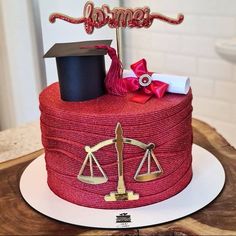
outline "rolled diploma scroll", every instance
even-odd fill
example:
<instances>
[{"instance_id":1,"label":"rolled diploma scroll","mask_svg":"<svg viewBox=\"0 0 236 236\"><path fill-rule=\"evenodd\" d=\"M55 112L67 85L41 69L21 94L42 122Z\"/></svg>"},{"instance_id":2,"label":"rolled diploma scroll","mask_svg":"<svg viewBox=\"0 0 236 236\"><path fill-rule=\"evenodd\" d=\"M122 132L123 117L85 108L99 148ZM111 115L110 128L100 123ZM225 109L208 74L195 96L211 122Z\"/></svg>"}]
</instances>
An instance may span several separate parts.
<instances>
[{"instance_id":1,"label":"rolled diploma scroll","mask_svg":"<svg viewBox=\"0 0 236 236\"><path fill-rule=\"evenodd\" d=\"M169 84L167 91L171 93L186 94L189 92L190 86L190 80L188 77L172 75L162 74L153 73L152 76L152 80L156 80ZM136 77L135 73L131 70L124 70L123 73L123 77L124 79L128 77Z\"/></svg>"}]
</instances>

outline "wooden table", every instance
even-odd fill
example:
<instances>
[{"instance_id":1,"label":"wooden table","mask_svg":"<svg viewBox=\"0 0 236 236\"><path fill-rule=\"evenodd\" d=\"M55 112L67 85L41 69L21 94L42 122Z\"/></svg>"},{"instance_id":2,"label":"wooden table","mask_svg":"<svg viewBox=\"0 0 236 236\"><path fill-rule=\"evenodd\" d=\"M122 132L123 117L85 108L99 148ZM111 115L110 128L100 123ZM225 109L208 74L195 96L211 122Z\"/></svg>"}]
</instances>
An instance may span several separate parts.
<instances>
[{"instance_id":1,"label":"wooden table","mask_svg":"<svg viewBox=\"0 0 236 236\"><path fill-rule=\"evenodd\" d=\"M22 198L19 189L19 180L23 171L32 160L43 153L43 149L29 155L4 163L0 164L0 235L236 235L236 150L220 135L210 126L198 120L193 119L194 143L198 144L211 152L220 160L224 167L226 172L226 184L223 190L216 200L203 209L185 218L153 227L140 229L117 231L119 230L99 230L75 226L57 221L44 216L31 208Z\"/></svg>"}]
</instances>

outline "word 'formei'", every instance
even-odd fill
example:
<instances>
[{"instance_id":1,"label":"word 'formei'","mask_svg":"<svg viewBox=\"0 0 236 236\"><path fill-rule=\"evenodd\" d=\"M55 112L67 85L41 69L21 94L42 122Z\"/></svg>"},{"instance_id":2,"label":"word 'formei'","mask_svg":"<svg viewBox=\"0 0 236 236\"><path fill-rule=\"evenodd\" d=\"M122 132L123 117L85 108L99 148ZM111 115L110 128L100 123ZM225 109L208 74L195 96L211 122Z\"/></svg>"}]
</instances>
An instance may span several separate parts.
<instances>
[{"instance_id":1,"label":"word 'formei'","mask_svg":"<svg viewBox=\"0 0 236 236\"><path fill-rule=\"evenodd\" d=\"M151 13L149 7L138 8L134 9L117 7L111 10L109 6L105 4L100 8L99 7L95 7L93 2L89 1L84 5L84 17L80 18L75 18L59 13L53 13L49 19L51 23L55 23L56 19L60 19L74 24L79 24L84 23L86 32L91 35L96 27L98 29L106 25L107 25L111 28L117 28L121 27L125 28L127 27L134 28L132 27L143 28L149 28L153 23L155 19L163 21L168 23L177 25L182 23L185 17L180 13L176 19L171 18L158 13Z\"/></svg>"}]
</instances>

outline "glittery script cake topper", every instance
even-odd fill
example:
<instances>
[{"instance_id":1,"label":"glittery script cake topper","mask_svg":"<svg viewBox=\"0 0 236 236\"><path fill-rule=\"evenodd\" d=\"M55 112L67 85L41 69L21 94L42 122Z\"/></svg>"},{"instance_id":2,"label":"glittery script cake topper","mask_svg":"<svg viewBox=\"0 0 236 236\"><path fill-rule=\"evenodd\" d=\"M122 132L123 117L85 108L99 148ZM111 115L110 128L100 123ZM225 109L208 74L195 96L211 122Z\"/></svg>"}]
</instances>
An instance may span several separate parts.
<instances>
[{"instance_id":1,"label":"glittery script cake topper","mask_svg":"<svg viewBox=\"0 0 236 236\"><path fill-rule=\"evenodd\" d=\"M176 19L168 17L159 13L151 13L150 7L137 8L133 9L129 8L116 7L111 10L109 6L105 4L100 8L99 7L95 7L93 1L89 1L84 5L83 17L77 18L72 17L59 13L52 13L49 19L51 23L55 23L56 19L60 19L68 22L74 24L80 24L84 23L85 29L88 34L92 34L95 28L99 29L107 24L110 28L124 28L128 27L132 28L136 27L137 28L149 28L153 24L154 20L158 20L166 22L170 24L178 25L182 23L184 19L184 14L179 14Z\"/></svg>"}]
</instances>

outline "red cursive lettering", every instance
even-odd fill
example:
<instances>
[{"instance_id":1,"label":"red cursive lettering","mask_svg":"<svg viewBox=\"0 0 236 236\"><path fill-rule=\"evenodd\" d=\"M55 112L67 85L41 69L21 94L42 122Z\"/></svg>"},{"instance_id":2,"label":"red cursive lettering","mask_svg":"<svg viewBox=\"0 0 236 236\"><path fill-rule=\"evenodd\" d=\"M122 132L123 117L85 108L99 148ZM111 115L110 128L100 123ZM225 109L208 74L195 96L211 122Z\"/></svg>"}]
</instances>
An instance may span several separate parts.
<instances>
[{"instance_id":1,"label":"red cursive lettering","mask_svg":"<svg viewBox=\"0 0 236 236\"><path fill-rule=\"evenodd\" d=\"M158 20L177 25L182 23L185 17L181 14L178 15L177 19L171 18L158 13L150 13L150 8L148 7L132 9L128 8L114 8L112 11L108 5L104 5L100 8L94 6L94 2L89 1L85 4L84 11L84 16L81 18L75 18L67 16L63 14L57 13L52 14L49 19L51 23L55 23L56 19L60 19L74 24L79 24L84 23L86 32L91 35L96 27L98 29L106 25L107 25L111 28L117 28L121 27L126 28L126 27L135 28L133 27L140 28L148 28L152 25L154 20Z\"/></svg>"}]
</instances>

